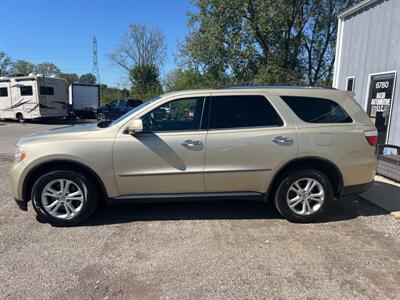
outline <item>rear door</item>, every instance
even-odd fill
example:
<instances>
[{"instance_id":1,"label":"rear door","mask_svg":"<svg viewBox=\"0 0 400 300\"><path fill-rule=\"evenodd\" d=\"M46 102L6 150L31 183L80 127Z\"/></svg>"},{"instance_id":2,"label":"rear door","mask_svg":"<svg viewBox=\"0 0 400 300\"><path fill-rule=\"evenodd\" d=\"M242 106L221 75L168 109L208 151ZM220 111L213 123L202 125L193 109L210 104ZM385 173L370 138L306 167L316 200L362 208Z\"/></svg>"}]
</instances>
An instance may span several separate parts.
<instances>
[{"instance_id":1,"label":"rear door","mask_svg":"<svg viewBox=\"0 0 400 300\"><path fill-rule=\"evenodd\" d=\"M263 95L235 95L229 96L213 94L211 99L209 125L209 130L207 136L206 156L204 173L206 192L257 192L262 193L266 192L270 179L271 171L291 159L297 157L297 148L296 131L293 125L288 125L269 100Z\"/></svg>"}]
</instances>

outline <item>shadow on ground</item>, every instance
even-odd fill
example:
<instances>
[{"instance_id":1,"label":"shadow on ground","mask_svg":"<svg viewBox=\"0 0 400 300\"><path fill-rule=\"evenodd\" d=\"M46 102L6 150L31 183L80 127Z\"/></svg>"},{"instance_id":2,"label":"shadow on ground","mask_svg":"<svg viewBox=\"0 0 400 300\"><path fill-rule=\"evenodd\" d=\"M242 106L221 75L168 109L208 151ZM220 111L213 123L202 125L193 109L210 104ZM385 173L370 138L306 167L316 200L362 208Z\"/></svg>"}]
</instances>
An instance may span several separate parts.
<instances>
[{"instance_id":1,"label":"shadow on ground","mask_svg":"<svg viewBox=\"0 0 400 300\"><path fill-rule=\"evenodd\" d=\"M96 226L134 222L141 221L161 221L184 220L211 220L254 219L283 219L271 202L266 203L262 202L234 200L230 201L181 202L173 203L141 203L123 204L107 207L100 207L93 217L86 222L83 226ZM387 214L383 210L365 201L358 197L342 198L334 204L329 214L318 222L323 223L341 221L355 219L362 216L365 217Z\"/></svg>"}]
</instances>

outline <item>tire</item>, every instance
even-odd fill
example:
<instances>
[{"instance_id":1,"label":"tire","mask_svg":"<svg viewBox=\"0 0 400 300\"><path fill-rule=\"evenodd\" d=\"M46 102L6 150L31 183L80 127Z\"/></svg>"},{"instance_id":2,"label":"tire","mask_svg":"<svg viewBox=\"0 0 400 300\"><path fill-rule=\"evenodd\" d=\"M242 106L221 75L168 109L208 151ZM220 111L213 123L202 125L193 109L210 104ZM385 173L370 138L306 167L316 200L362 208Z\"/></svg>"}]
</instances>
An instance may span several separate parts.
<instances>
[{"instance_id":1,"label":"tire","mask_svg":"<svg viewBox=\"0 0 400 300\"><path fill-rule=\"evenodd\" d=\"M25 121L22 114L20 113L19 112L16 116L18 122L20 123L24 123Z\"/></svg>"},{"instance_id":2,"label":"tire","mask_svg":"<svg viewBox=\"0 0 400 300\"><path fill-rule=\"evenodd\" d=\"M91 180L82 174L68 170L57 170L48 173L40 177L35 183L32 190L32 200L33 206L37 214L37 218L56 226L71 226L79 224L91 216L97 207L98 199L95 186Z\"/></svg>"},{"instance_id":3,"label":"tire","mask_svg":"<svg viewBox=\"0 0 400 300\"><path fill-rule=\"evenodd\" d=\"M97 121L101 122L106 120L106 117L104 113L98 113L97 116Z\"/></svg>"},{"instance_id":4,"label":"tire","mask_svg":"<svg viewBox=\"0 0 400 300\"><path fill-rule=\"evenodd\" d=\"M300 223L307 223L317 221L328 212L333 202L333 191L332 186L327 176L322 172L312 169L304 169L302 170L297 170L287 174L287 175L280 183L274 198L274 204L281 215L291 222ZM307 189L307 187L312 187L311 189Z\"/></svg>"}]
</instances>

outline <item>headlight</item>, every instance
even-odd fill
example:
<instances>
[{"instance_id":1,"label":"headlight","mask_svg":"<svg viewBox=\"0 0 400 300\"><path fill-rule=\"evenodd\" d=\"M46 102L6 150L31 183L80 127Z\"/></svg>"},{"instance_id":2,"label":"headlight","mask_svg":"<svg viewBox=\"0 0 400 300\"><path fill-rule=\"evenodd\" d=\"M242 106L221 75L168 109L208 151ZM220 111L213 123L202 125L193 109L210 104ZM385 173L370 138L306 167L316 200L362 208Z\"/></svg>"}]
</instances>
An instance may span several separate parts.
<instances>
[{"instance_id":1,"label":"headlight","mask_svg":"<svg viewBox=\"0 0 400 300\"><path fill-rule=\"evenodd\" d=\"M15 161L18 162L22 161L26 156L26 154L25 152L22 148L18 147L17 146L15 153Z\"/></svg>"}]
</instances>

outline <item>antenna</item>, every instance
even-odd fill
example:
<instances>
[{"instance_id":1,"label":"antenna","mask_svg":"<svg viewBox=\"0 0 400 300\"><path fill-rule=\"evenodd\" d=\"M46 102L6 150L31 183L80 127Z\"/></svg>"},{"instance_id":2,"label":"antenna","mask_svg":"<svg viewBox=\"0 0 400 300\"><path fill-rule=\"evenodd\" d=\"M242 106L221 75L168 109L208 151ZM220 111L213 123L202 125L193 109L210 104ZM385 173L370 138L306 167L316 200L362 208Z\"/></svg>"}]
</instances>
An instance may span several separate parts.
<instances>
[{"instance_id":1,"label":"antenna","mask_svg":"<svg viewBox=\"0 0 400 300\"><path fill-rule=\"evenodd\" d=\"M97 84L100 84L100 77L98 65L97 58L97 40L95 35L93 38L93 57L92 74L95 76L97 80Z\"/></svg>"}]
</instances>

